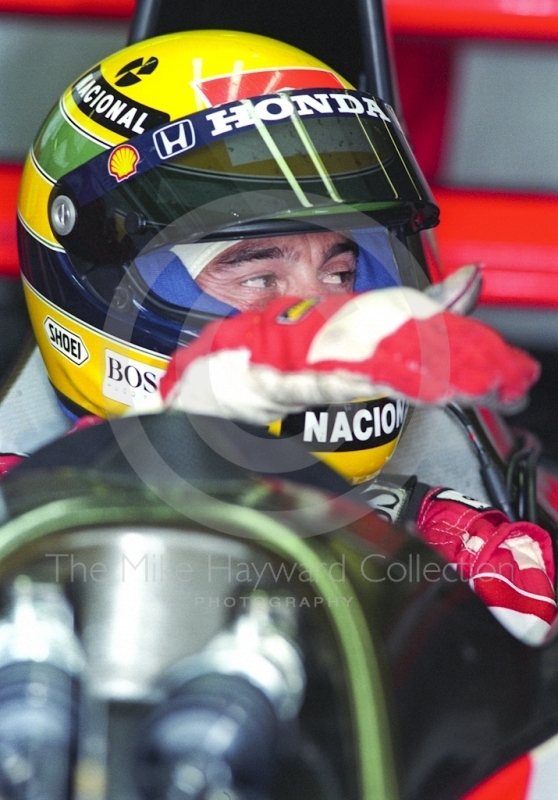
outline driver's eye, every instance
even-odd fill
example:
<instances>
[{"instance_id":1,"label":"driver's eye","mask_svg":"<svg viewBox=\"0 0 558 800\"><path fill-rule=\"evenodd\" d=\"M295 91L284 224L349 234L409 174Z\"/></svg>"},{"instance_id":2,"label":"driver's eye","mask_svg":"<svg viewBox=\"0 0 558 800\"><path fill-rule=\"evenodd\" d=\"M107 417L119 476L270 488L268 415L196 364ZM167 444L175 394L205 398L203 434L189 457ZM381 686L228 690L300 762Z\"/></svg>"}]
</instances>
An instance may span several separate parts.
<instances>
[{"instance_id":1,"label":"driver's eye","mask_svg":"<svg viewBox=\"0 0 558 800\"><path fill-rule=\"evenodd\" d=\"M352 283L354 276L354 270L344 270L340 271L331 273L324 277L323 282L327 284L346 285Z\"/></svg>"},{"instance_id":2,"label":"driver's eye","mask_svg":"<svg viewBox=\"0 0 558 800\"><path fill-rule=\"evenodd\" d=\"M247 286L251 288L273 288L276 284L276 276L273 274L266 274L264 275L255 276L246 279L241 282L243 286Z\"/></svg>"}]
</instances>

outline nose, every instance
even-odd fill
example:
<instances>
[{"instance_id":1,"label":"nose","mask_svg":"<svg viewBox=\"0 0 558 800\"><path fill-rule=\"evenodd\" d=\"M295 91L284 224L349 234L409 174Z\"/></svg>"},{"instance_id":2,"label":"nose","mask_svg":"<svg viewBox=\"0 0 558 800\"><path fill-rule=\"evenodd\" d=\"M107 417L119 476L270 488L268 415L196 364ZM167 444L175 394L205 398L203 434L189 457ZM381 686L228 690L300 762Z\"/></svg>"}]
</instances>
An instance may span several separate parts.
<instances>
[{"instance_id":1,"label":"nose","mask_svg":"<svg viewBox=\"0 0 558 800\"><path fill-rule=\"evenodd\" d=\"M298 266L300 267L295 274L289 276L286 288L286 294L298 297L305 299L310 298L322 298L328 294L327 290L324 284L318 277L316 268L312 265Z\"/></svg>"}]
</instances>

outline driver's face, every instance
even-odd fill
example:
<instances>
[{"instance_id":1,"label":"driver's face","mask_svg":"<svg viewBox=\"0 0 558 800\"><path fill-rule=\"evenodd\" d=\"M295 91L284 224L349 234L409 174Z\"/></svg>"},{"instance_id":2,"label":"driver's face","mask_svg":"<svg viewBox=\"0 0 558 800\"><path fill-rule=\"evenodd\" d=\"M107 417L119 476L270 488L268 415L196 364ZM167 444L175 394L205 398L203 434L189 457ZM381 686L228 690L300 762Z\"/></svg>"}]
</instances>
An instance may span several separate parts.
<instances>
[{"instance_id":1,"label":"driver's face","mask_svg":"<svg viewBox=\"0 0 558 800\"><path fill-rule=\"evenodd\" d=\"M352 291L358 249L356 243L339 233L321 232L246 240L235 244L208 263L196 278L196 282L204 292L242 311L258 310L264 307L273 299L283 296L291 296L306 299Z\"/></svg>"}]
</instances>

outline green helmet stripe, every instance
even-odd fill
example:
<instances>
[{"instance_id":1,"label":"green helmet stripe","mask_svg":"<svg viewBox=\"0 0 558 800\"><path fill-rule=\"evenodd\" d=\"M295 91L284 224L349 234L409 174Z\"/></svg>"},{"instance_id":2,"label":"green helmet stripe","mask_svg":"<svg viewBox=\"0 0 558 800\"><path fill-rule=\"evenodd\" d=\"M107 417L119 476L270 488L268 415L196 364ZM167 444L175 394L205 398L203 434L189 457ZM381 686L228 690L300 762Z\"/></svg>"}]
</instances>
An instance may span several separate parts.
<instances>
[{"instance_id":1,"label":"green helmet stripe","mask_svg":"<svg viewBox=\"0 0 558 800\"><path fill-rule=\"evenodd\" d=\"M105 151L107 147L92 139L88 133L77 126L74 120L72 125L66 116L61 113L61 107L58 103L48 116L37 137L33 149L32 154L42 173L54 183L69 171L77 167Z\"/></svg>"}]
</instances>

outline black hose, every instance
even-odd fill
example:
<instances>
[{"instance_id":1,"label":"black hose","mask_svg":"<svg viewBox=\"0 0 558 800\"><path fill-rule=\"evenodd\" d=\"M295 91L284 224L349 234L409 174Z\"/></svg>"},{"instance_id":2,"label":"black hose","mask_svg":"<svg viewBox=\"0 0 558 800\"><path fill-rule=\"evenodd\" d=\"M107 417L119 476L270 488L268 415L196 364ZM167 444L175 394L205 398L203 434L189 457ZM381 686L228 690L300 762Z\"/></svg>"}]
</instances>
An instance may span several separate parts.
<instances>
[{"instance_id":1,"label":"black hose","mask_svg":"<svg viewBox=\"0 0 558 800\"><path fill-rule=\"evenodd\" d=\"M493 461L471 422L461 407L455 403L447 404L447 409L464 428L480 462L480 472L489 497L492 504L503 512L512 521L516 521L517 519L506 483L498 467Z\"/></svg>"}]
</instances>

